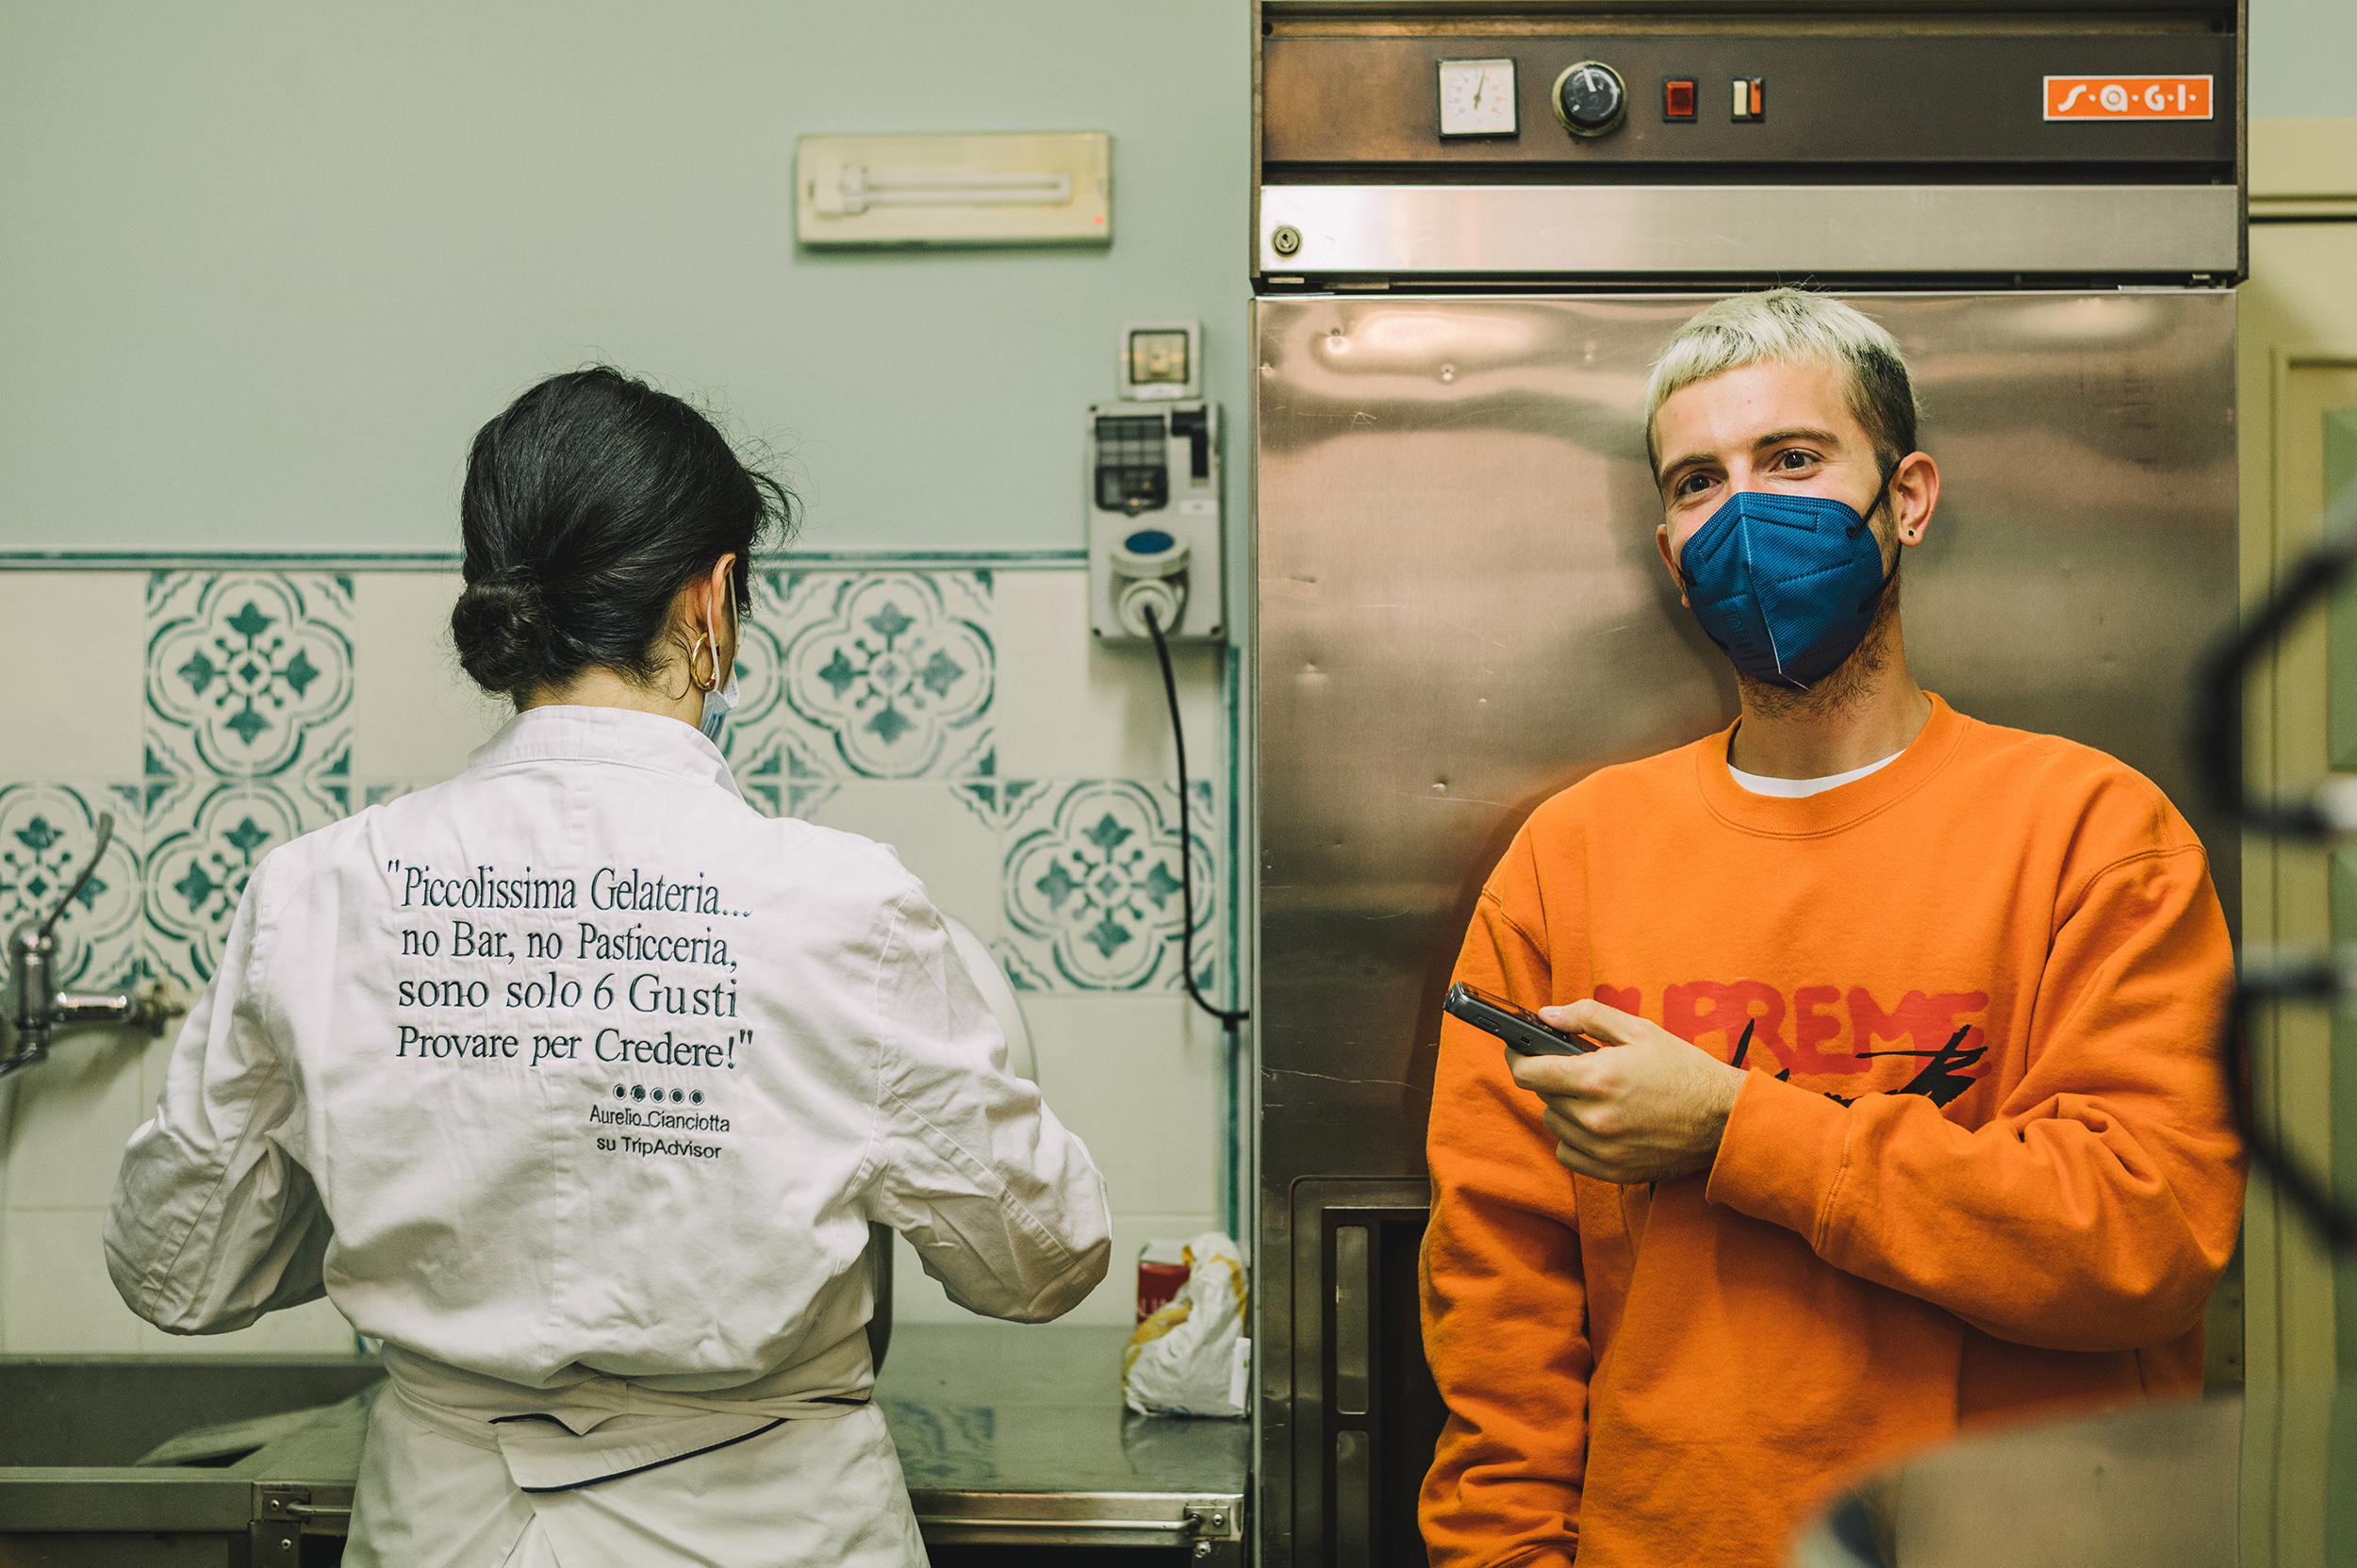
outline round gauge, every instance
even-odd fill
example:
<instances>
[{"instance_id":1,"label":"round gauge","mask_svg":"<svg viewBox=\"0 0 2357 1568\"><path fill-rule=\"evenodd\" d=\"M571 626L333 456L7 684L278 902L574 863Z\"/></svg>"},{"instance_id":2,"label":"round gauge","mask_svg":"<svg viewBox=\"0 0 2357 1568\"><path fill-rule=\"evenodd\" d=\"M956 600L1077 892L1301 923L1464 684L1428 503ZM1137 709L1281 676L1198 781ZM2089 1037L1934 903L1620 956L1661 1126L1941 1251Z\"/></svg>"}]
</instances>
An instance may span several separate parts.
<instances>
[{"instance_id":1,"label":"round gauge","mask_svg":"<svg viewBox=\"0 0 2357 1568\"><path fill-rule=\"evenodd\" d=\"M1558 76L1550 94L1558 119L1574 136L1595 137L1613 131L1624 122L1627 108L1627 93L1624 80L1612 68L1599 61L1588 60L1573 64Z\"/></svg>"}]
</instances>

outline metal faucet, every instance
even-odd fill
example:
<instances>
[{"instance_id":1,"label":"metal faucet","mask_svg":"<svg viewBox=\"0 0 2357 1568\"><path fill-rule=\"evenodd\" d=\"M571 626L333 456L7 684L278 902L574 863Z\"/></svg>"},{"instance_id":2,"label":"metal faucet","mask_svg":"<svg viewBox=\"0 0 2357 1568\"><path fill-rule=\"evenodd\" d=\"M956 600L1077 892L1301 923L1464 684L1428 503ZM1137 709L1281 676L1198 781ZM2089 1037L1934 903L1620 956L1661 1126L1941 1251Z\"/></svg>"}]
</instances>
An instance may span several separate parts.
<instances>
[{"instance_id":1,"label":"metal faucet","mask_svg":"<svg viewBox=\"0 0 2357 1568\"><path fill-rule=\"evenodd\" d=\"M0 1079L45 1060L51 1033L58 1027L85 1023L113 1023L145 1028L151 1035L160 1035L170 1018L187 1011L186 999L170 981L157 980L143 987L95 993L64 992L56 988L57 942L52 932L69 905L91 878L113 834L114 818L111 813L100 817L96 842L80 873L45 919L18 926L8 940L15 1051L0 1059Z\"/></svg>"}]
</instances>

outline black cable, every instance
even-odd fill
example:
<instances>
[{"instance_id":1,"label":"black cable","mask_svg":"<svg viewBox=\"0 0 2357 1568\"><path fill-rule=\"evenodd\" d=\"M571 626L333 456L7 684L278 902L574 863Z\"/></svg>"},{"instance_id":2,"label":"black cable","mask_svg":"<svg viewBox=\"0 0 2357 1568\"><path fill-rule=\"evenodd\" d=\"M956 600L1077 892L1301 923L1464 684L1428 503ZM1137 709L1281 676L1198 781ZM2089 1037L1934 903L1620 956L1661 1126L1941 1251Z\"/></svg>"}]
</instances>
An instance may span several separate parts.
<instances>
[{"instance_id":1,"label":"black cable","mask_svg":"<svg viewBox=\"0 0 2357 1568\"><path fill-rule=\"evenodd\" d=\"M2255 801L2245 779L2243 691L2250 668L2281 640L2302 611L2314 601L2330 594L2349 572L2357 554L2357 538L2346 536L2311 549L2293 567L2281 586L2214 649L2197 684L2193 718L2193 765L2217 805L2251 832L2304 839L2329 837L2332 829L2313 801Z\"/></svg>"},{"instance_id":2,"label":"black cable","mask_svg":"<svg viewBox=\"0 0 2357 1568\"><path fill-rule=\"evenodd\" d=\"M2279 587L2223 636L2205 660L2196 688L2191 761L2217 806L2247 831L2301 841L2328 841L2336 828L2316 800L2284 801L2255 800L2245 775L2244 687L2251 668L2272 650L2312 602L2329 595L2357 565L2357 483L2337 496L2324 522L2323 540L2296 562ZM2319 957L2289 965L2255 966L2247 949L2238 955L2237 985L2223 1026L2219 1054L2234 1126L2254 1165L2287 1197L2335 1253L2357 1247L2357 1213L2340 1202L2332 1183L2304 1169L2278 1138L2261 1129L2245 1092L2246 1036L2258 1007L2296 999L2332 1003L2343 995L2342 976L2329 958Z\"/></svg>"},{"instance_id":3,"label":"black cable","mask_svg":"<svg viewBox=\"0 0 2357 1568\"><path fill-rule=\"evenodd\" d=\"M2246 984L2239 989L2225 1023L2220 1055L2235 1127L2252 1161L2279 1190L2287 1195L2333 1252L2347 1251L2357 1240L2357 1217L2340 1204L2330 1186L2299 1166L2285 1147L2259 1128L2251 1103L2246 1094L2244 1037L2253 1010L2271 996Z\"/></svg>"},{"instance_id":4,"label":"black cable","mask_svg":"<svg viewBox=\"0 0 2357 1568\"><path fill-rule=\"evenodd\" d=\"M1231 1035L1250 1016L1247 1011L1220 1009L1203 997L1196 985L1192 959L1193 907L1192 901L1190 811L1185 746L1174 673L1164 636L1154 610L1149 604L1141 609L1159 660L1167 701L1176 752L1179 800L1178 825L1182 906L1182 973L1188 994L1202 1010L1216 1018Z\"/></svg>"}]
</instances>

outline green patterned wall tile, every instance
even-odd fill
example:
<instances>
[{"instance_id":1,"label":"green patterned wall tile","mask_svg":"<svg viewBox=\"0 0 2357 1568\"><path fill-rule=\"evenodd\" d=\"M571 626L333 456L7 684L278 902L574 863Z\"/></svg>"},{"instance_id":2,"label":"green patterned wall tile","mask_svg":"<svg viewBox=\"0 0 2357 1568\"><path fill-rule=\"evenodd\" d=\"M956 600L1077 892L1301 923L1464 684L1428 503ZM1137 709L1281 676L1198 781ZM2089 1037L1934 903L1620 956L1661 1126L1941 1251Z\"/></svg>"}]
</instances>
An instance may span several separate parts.
<instances>
[{"instance_id":1,"label":"green patterned wall tile","mask_svg":"<svg viewBox=\"0 0 2357 1568\"><path fill-rule=\"evenodd\" d=\"M1123 779L1059 783L1035 791L1018 804L1004 826L1001 886L1006 934L995 948L1017 987L1038 990L1118 991L1181 988L1181 886L1178 858L1178 800L1175 784ZM1210 784L1195 782L1186 816L1194 896L1194 953L1198 988L1216 996L1221 908L1211 850L1216 817Z\"/></svg>"},{"instance_id":2,"label":"green patterned wall tile","mask_svg":"<svg viewBox=\"0 0 2357 1568\"><path fill-rule=\"evenodd\" d=\"M990 572L800 572L769 574L759 583L754 619L774 637L774 674L740 666L740 678L759 673L775 682L775 692L756 695L748 681L749 735L783 733L810 763L833 778L957 779L988 775L994 750L991 718L996 678Z\"/></svg>"},{"instance_id":3,"label":"green patterned wall tile","mask_svg":"<svg viewBox=\"0 0 2357 1568\"><path fill-rule=\"evenodd\" d=\"M281 778L330 774L340 757L349 768L354 584L349 577L239 572L158 572L151 575L146 602L145 738L151 770L191 777Z\"/></svg>"},{"instance_id":4,"label":"green patterned wall tile","mask_svg":"<svg viewBox=\"0 0 2357 1568\"><path fill-rule=\"evenodd\" d=\"M233 916L253 871L270 850L331 819L272 783L213 777L166 798L147 819L142 909L148 963L155 973L173 976L192 990L201 988L215 972Z\"/></svg>"},{"instance_id":5,"label":"green patterned wall tile","mask_svg":"<svg viewBox=\"0 0 2357 1568\"><path fill-rule=\"evenodd\" d=\"M65 907L53 932L59 948L55 971L60 986L86 989L122 983L137 975L140 947L141 817L138 785L73 785L51 783L0 783L0 933L45 917L58 907L90 861L103 813L114 816L114 831L99 859L98 869Z\"/></svg>"}]
</instances>

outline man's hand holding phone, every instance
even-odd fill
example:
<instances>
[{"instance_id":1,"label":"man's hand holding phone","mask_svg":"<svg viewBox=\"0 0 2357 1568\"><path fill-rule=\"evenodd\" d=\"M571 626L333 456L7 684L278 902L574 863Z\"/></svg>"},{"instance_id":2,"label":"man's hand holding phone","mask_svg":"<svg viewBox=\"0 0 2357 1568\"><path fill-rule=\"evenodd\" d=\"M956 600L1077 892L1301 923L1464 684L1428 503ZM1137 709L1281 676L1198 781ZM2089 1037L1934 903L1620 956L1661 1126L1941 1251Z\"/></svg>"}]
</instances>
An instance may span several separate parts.
<instances>
[{"instance_id":1,"label":"man's hand holding phone","mask_svg":"<svg viewBox=\"0 0 2357 1568\"><path fill-rule=\"evenodd\" d=\"M1539 1015L1506 998L1462 982L1452 983L1443 1000L1444 1012L1505 1041L1509 1053L1557 1055L1584 1053L1598 1048L1597 1043L1554 1028Z\"/></svg>"},{"instance_id":2,"label":"man's hand holding phone","mask_svg":"<svg viewBox=\"0 0 2357 1568\"><path fill-rule=\"evenodd\" d=\"M1557 1160L1577 1174L1624 1185L1674 1180L1709 1169L1729 1116L1749 1075L1647 1020L1591 1000L1537 1010L1537 1019L1553 1030L1607 1046L1577 1054L1528 1054L1508 1048L1508 1061L1516 1085L1537 1094L1546 1106L1541 1124L1558 1140Z\"/></svg>"}]
</instances>

